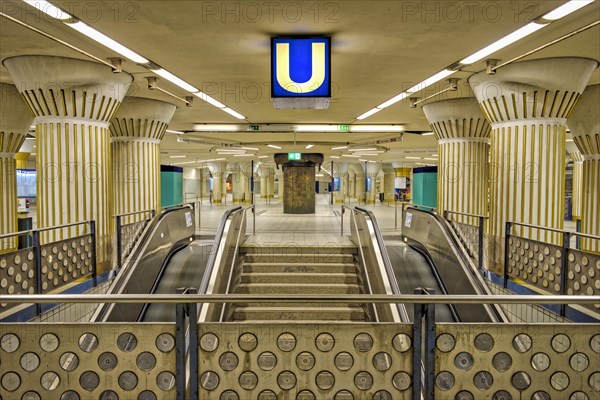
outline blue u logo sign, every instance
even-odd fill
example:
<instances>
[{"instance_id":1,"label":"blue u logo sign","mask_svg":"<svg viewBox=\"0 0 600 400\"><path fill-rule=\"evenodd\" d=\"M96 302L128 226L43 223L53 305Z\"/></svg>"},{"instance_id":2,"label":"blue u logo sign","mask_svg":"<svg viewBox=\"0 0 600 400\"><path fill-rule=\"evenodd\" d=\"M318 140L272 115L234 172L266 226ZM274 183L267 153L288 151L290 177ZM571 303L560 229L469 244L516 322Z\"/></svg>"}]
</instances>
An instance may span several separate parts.
<instances>
[{"instance_id":1,"label":"blue u logo sign","mask_svg":"<svg viewBox=\"0 0 600 400\"><path fill-rule=\"evenodd\" d=\"M272 97L331 97L330 68L330 37L323 38L272 38L271 48L272 66L271 78L272 82Z\"/></svg>"}]
</instances>

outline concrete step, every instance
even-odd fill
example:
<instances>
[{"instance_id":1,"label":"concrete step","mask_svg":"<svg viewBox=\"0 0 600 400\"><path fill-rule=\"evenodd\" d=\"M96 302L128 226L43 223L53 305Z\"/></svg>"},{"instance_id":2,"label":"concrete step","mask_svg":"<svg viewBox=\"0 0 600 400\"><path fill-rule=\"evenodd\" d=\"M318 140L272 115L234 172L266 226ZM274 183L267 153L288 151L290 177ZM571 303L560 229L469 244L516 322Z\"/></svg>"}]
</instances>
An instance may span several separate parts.
<instances>
[{"instance_id":1,"label":"concrete step","mask_svg":"<svg viewBox=\"0 0 600 400\"><path fill-rule=\"evenodd\" d=\"M261 253L248 253L244 256L246 261L252 263L354 263L354 254L283 254Z\"/></svg>"},{"instance_id":2,"label":"concrete step","mask_svg":"<svg viewBox=\"0 0 600 400\"><path fill-rule=\"evenodd\" d=\"M333 321L365 321L365 314L363 308L358 306L352 307L314 307L310 308L288 307L260 307L246 306L236 308L234 315L234 320L266 320L271 321L275 320L279 321L292 320L310 320Z\"/></svg>"},{"instance_id":3,"label":"concrete step","mask_svg":"<svg viewBox=\"0 0 600 400\"><path fill-rule=\"evenodd\" d=\"M265 273L254 273L242 273L241 278L241 283L280 283L284 284L301 283L307 284L312 283L319 284L319 283L323 284L327 283L332 284L356 284L358 281L356 274L338 273L290 273L286 272L282 273L273 273L269 272Z\"/></svg>"},{"instance_id":4,"label":"concrete step","mask_svg":"<svg viewBox=\"0 0 600 400\"><path fill-rule=\"evenodd\" d=\"M305 284L295 283L291 284L275 283L245 283L238 286L236 293L241 294L321 294L325 295L334 294L359 294L359 286L355 284Z\"/></svg>"},{"instance_id":5,"label":"concrete step","mask_svg":"<svg viewBox=\"0 0 600 400\"><path fill-rule=\"evenodd\" d=\"M297 246L291 245L285 245L281 246L265 244L263 245L249 245L243 244L240 249L241 254L266 255L264 254L292 257L312 255L326 256L330 255L351 254L358 254L357 246L328 246L326 242L321 245L315 246L309 246L301 245Z\"/></svg>"},{"instance_id":6,"label":"concrete step","mask_svg":"<svg viewBox=\"0 0 600 400\"><path fill-rule=\"evenodd\" d=\"M242 271L245 273L302 273L306 274L319 273L356 273L356 266L352 263L290 263L286 264L280 263L272 263L244 262Z\"/></svg>"}]
</instances>

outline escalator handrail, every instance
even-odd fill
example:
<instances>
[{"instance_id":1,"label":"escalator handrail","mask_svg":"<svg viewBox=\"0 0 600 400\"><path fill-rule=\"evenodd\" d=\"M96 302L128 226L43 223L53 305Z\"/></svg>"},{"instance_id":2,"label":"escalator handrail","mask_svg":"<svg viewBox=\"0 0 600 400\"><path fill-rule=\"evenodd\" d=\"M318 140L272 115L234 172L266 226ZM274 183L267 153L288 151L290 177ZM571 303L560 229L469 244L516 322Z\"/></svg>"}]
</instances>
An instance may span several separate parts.
<instances>
[{"instance_id":1,"label":"escalator handrail","mask_svg":"<svg viewBox=\"0 0 600 400\"><path fill-rule=\"evenodd\" d=\"M225 211L221 218L219 225L216 232L210 256L207 262L204 274L199 288L198 289L198 294L204 294L207 290L210 279L219 250L219 245L222 239L227 221L236 213L243 209L240 205L236 207ZM200 310L200 306L198 309Z\"/></svg>"},{"instance_id":2,"label":"escalator handrail","mask_svg":"<svg viewBox=\"0 0 600 400\"><path fill-rule=\"evenodd\" d=\"M466 267L473 277L474 287L479 294L491 294L490 291L482 280L482 278L476 267L468 256L466 250L456 235L456 233L451 229L447 220L446 220L435 211L410 206L405 209L406 212L412 210L430 215L438 224L444 232L446 236L451 242L451 246L456 249L455 253L458 257L460 262ZM497 306L489 307L492 309L494 316L499 322L506 321L507 319Z\"/></svg>"},{"instance_id":3,"label":"escalator handrail","mask_svg":"<svg viewBox=\"0 0 600 400\"><path fill-rule=\"evenodd\" d=\"M399 287L397 283L385 244L382 234L376 219L372 211L357 206L354 209L366 215L371 221L380 252L381 253L384 265L393 294L401 294ZM404 322L408 322L409 320L408 314L404 306L398 305L399 311Z\"/></svg>"}]
</instances>

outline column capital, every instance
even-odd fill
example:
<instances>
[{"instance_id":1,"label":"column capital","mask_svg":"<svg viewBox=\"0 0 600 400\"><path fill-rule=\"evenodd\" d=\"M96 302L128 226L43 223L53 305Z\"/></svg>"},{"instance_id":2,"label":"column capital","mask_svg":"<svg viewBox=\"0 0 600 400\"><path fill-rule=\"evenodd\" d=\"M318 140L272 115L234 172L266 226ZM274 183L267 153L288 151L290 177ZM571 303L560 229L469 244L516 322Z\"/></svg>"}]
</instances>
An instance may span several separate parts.
<instances>
[{"instance_id":1,"label":"column capital","mask_svg":"<svg viewBox=\"0 0 600 400\"><path fill-rule=\"evenodd\" d=\"M62 57L37 55L27 55L7 58L3 62L24 100L40 122L46 117L66 117L83 119L88 121L103 122L108 123L117 110L134 77L127 73L113 73L110 68L102 64L78 59Z\"/></svg>"},{"instance_id":2,"label":"column capital","mask_svg":"<svg viewBox=\"0 0 600 400\"><path fill-rule=\"evenodd\" d=\"M437 139L440 140L458 138L468 140L472 139L489 138L491 127L489 123L482 112L477 99L473 97L460 98L438 101L423 106L423 110Z\"/></svg>"},{"instance_id":3,"label":"column capital","mask_svg":"<svg viewBox=\"0 0 600 400\"><path fill-rule=\"evenodd\" d=\"M33 115L24 102L17 88L13 85L5 83L0 83L0 99L2 99L2 107L0 107L0 153L5 153L14 154L18 152L25 140L28 131L34 119Z\"/></svg>"},{"instance_id":4,"label":"column capital","mask_svg":"<svg viewBox=\"0 0 600 400\"><path fill-rule=\"evenodd\" d=\"M588 86L582 94L567 123L574 138L574 141L581 153L587 155L598 154L600 150L600 119L598 109L600 102L600 84Z\"/></svg>"},{"instance_id":5,"label":"column capital","mask_svg":"<svg viewBox=\"0 0 600 400\"><path fill-rule=\"evenodd\" d=\"M468 80L477 98L486 117L494 127L498 123L522 121L537 121L542 122L547 119L562 120L563 125L573 109L590 78L599 63L594 59L571 57L541 59L512 63L499 69L495 75L488 75L486 71L472 75Z\"/></svg>"},{"instance_id":6,"label":"column capital","mask_svg":"<svg viewBox=\"0 0 600 400\"><path fill-rule=\"evenodd\" d=\"M161 140L164 136L166 130L177 108L175 105L167 102L147 98L135 97L125 97L119 109L111 121L110 128L111 138L137 139L141 138Z\"/></svg>"}]
</instances>

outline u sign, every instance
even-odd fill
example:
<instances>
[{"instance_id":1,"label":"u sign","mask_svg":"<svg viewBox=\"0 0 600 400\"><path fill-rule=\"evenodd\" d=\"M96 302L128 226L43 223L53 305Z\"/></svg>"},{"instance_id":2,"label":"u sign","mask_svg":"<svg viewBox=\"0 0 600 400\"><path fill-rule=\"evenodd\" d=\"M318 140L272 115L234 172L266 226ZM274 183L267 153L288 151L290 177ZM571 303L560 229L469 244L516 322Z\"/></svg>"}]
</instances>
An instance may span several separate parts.
<instances>
[{"instance_id":1,"label":"u sign","mask_svg":"<svg viewBox=\"0 0 600 400\"><path fill-rule=\"evenodd\" d=\"M272 97L331 97L330 65L330 37L310 38L297 37L287 38L278 37L271 40L271 61Z\"/></svg>"}]
</instances>

